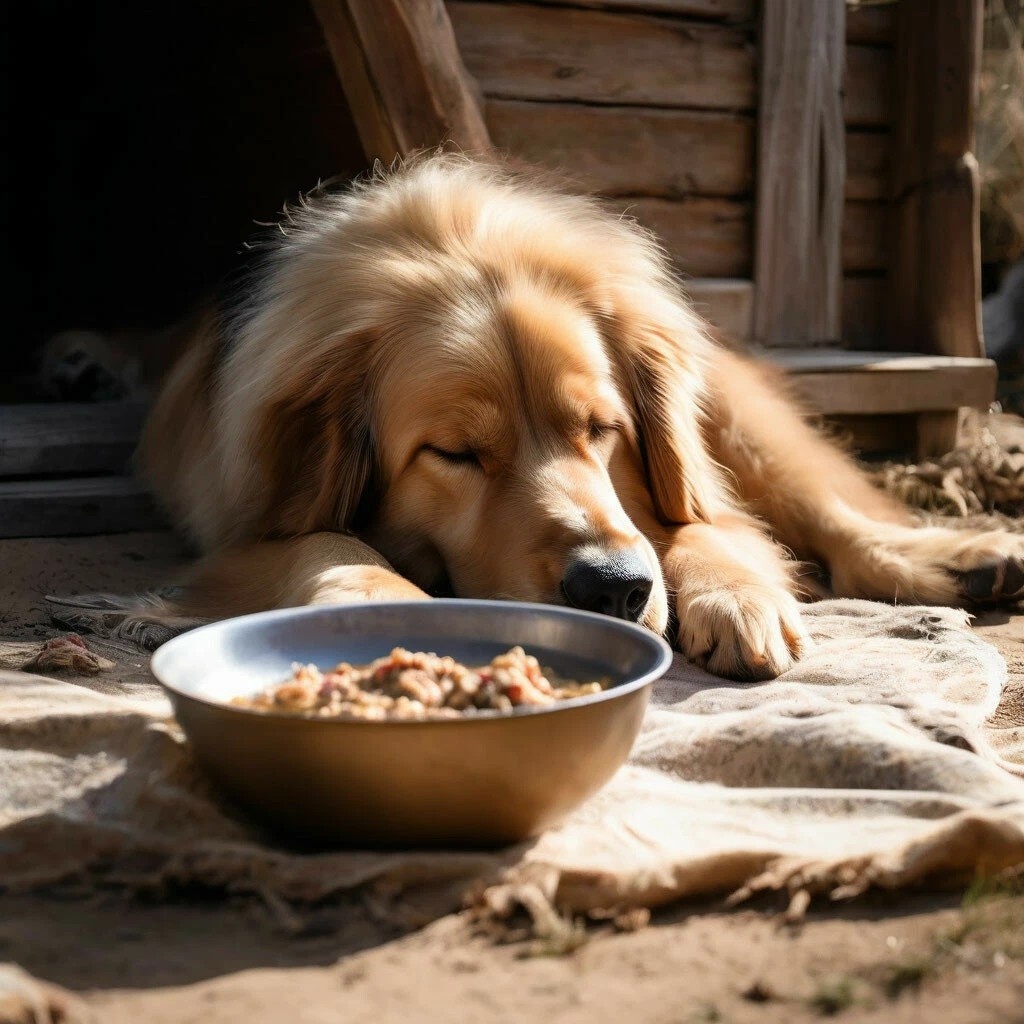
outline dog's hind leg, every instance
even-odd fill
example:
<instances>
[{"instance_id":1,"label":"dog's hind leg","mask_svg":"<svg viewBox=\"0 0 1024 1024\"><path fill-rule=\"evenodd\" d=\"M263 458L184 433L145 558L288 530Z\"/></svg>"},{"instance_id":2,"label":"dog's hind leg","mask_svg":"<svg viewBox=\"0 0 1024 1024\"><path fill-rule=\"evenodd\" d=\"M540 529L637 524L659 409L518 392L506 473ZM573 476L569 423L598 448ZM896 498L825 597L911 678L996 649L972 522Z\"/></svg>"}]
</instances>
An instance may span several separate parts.
<instances>
[{"instance_id":1,"label":"dog's hind leg","mask_svg":"<svg viewBox=\"0 0 1024 1024\"><path fill-rule=\"evenodd\" d=\"M916 526L908 509L875 487L854 461L805 422L796 405L788 399L782 377L724 351L718 355L713 382L715 392L709 419L708 440L716 459L732 473L744 505L769 523L775 536L801 559L821 563L829 573L831 590L836 596L950 605L973 605L1015 600L1024 595L1024 536L1001 531L979 532Z\"/></svg>"}]
</instances>

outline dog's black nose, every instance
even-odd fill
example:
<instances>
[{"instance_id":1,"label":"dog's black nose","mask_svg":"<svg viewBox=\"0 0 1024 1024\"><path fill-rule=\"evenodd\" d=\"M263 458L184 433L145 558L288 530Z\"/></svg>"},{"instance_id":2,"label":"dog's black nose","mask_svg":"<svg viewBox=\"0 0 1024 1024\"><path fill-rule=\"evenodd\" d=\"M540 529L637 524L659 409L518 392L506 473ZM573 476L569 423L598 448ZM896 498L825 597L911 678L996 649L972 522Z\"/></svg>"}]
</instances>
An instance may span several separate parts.
<instances>
[{"instance_id":1,"label":"dog's black nose","mask_svg":"<svg viewBox=\"0 0 1024 1024\"><path fill-rule=\"evenodd\" d=\"M628 551L584 551L572 559L565 572L562 582L562 587L569 604L580 609L589 610L636 622L645 609L653 584L653 576L645 561L638 555Z\"/></svg>"}]
</instances>

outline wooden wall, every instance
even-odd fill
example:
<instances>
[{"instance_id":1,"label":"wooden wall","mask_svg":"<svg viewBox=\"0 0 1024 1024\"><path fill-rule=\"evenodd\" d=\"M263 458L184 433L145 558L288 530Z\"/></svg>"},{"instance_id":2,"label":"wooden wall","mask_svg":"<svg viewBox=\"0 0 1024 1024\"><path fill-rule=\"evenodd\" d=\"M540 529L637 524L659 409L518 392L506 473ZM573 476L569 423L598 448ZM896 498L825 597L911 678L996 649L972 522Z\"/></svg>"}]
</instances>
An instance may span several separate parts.
<instances>
[{"instance_id":1,"label":"wooden wall","mask_svg":"<svg viewBox=\"0 0 1024 1024\"><path fill-rule=\"evenodd\" d=\"M747 334L752 267L757 83L757 6L754 0L536 0L532 3L452 0L446 4L464 62L483 93L485 120L495 145L514 154L567 173L588 189L611 198L662 235L680 270L692 279L691 292L727 319L726 328ZM844 341L877 346L884 313L887 215L886 204L894 24L891 7L854 8L847 20L845 107L848 175L842 239Z\"/></svg>"}]
</instances>

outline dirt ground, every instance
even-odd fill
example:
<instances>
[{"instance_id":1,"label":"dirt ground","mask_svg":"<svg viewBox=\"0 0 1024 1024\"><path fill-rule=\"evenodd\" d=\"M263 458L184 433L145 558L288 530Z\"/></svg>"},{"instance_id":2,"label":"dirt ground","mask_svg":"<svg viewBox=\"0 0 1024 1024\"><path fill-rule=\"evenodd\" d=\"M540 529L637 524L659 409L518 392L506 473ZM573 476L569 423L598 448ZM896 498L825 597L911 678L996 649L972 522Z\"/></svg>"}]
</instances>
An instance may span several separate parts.
<instances>
[{"instance_id":1,"label":"dirt ground","mask_svg":"<svg viewBox=\"0 0 1024 1024\"><path fill-rule=\"evenodd\" d=\"M570 953L520 942L504 946L477 932L468 917L453 914L415 932L397 926L394 914L368 894L293 913L252 900L184 892L149 901L115 892L83 892L68 888L35 895L0 894L0 961L14 961L37 977L69 989L99 1024L183 1024L365 1022L594 1022L684 1024L721 1021L772 1024L835 1017L844 1021L941 1022L945 1024L1024 1024L1024 884L1014 881L978 883L966 892L877 893L843 906L813 906L802 925L785 924L774 901L728 912L720 900L683 905L655 915L648 927L623 935L595 926ZM0 634L22 640L52 635L42 595L144 587L167 578L183 554L170 537L142 534L111 538L10 541L0 544ZM1024 672L1024 614L994 613L977 621L978 631L1000 647L1015 674ZM1019 709L1003 709L995 724L1016 729Z\"/></svg>"}]
</instances>

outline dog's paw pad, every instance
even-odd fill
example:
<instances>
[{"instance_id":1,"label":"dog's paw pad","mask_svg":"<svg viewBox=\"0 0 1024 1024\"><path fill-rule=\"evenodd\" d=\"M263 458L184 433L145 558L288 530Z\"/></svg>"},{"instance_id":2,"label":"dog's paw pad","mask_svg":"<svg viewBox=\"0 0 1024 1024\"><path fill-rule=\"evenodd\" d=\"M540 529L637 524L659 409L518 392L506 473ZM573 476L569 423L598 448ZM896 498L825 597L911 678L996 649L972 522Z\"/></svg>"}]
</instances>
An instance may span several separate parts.
<instances>
[{"instance_id":1,"label":"dog's paw pad","mask_svg":"<svg viewBox=\"0 0 1024 1024\"><path fill-rule=\"evenodd\" d=\"M958 573L960 588L965 597L974 603L985 604L1016 600L1024 595L1024 565L1017 559L1009 558L997 562L984 565Z\"/></svg>"}]
</instances>

